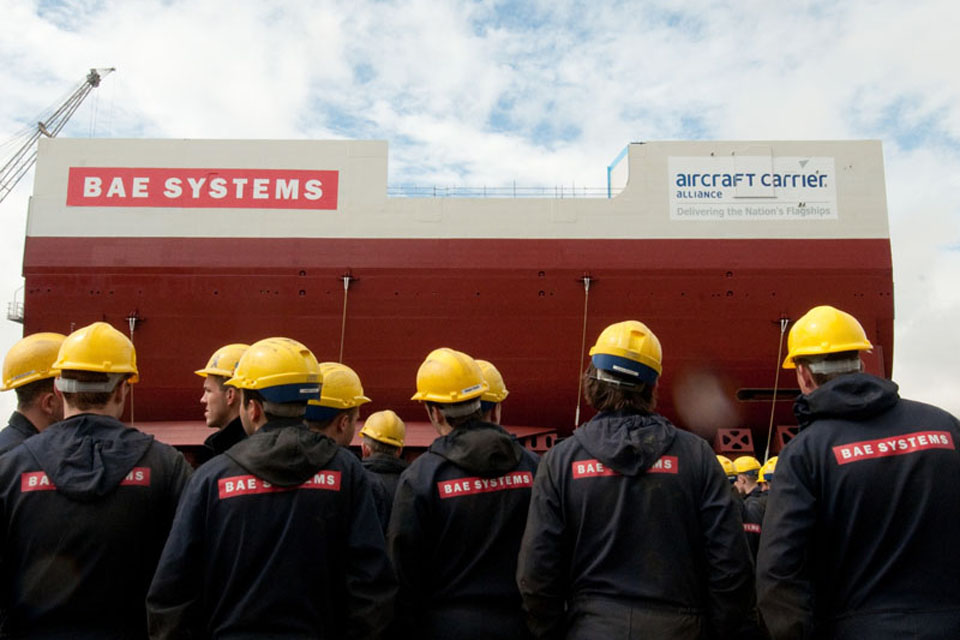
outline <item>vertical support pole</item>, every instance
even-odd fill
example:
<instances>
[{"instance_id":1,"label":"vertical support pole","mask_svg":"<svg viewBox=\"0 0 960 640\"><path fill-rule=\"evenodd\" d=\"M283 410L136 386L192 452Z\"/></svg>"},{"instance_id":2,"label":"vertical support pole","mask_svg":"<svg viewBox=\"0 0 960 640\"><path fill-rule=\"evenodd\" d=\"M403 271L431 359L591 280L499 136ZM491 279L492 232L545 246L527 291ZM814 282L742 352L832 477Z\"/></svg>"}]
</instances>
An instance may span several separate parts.
<instances>
[{"instance_id":1,"label":"vertical support pole","mask_svg":"<svg viewBox=\"0 0 960 640\"><path fill-rule=\"evenodd\" d=\"M588 317L588 305L590 285L592 281L590 275L585 275L582 279L584 290L584 305L582 327L582 331L581 346L578 359L578 383L577 402L573 427L575 429L579 426L582 395L582 390L583 380L582 369L583 355L585 351L587 323Z\"/></svg>"},{"instance_id":2,"label":"vertical support pole","mask_svg":"<svg viewBox=\"0 0 960 640\"><path fill-rule=\"evenodd\" d=\"M785 317L780 317L780 335L777 360L776 365L775 381L773 389L773 394L771 402L771 410L763 462L765 464L769 458L770 446L776 403L780 372L781 368L783 340L789 323L789 318Z\"/></svg>"}]
</instances>

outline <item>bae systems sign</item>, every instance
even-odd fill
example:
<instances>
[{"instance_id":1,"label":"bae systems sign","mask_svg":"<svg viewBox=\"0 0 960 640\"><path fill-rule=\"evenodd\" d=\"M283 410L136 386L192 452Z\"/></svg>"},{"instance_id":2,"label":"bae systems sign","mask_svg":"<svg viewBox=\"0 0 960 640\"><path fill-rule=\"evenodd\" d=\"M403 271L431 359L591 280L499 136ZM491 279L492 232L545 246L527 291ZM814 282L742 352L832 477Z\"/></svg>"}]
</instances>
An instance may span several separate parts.
<instances>
[{"instance_id":1,"label":"bae systems sign","mask_svg":"<svg viewBox=\"0 0 960 640\"><path fill-rule=\"evenodd\" d=\"M724 156L720 157L670 157L668 164L670 191L670 217L674 220L774 220L837 219L835 166L833 157Z\"/></svg>"},{"instance_id":2,"label":"bae systems sign","mask_svg":"<svg viewBox=\"0 0 960 640\"><path fill-rule=\"evenodd\" d=\"M71 167L68 173L67 206L96 207L234 208L332 210L337 208L339 171L252 169L212 169Z\"/></svg>"}]
</instances>

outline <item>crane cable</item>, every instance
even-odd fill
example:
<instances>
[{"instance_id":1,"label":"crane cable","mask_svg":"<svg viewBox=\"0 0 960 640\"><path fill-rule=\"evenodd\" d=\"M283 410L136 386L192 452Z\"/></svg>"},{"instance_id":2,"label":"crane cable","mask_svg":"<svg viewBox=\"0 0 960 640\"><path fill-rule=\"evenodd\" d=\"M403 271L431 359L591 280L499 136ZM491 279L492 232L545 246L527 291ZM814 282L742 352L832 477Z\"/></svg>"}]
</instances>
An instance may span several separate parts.
<instances>
[{"instance_id":1,"label":"crane cable","mask_svg":"<svg viewBox=\"0 0 960 640\"><path fill-rule=\"evenodd\" d=\"M591 277L585 275L582 279L584 287L584 305L582 325L581 347L578 356L578 381L577 402L573 427L576 429L579 425L582 394L583 379L582 366L583 355L585 351L587 327L589 293L591 281Z\"/></svg>"},{"instance_id":2,"label":"crane cable","mask_svg":"<svg viewBox=\"0 0 960 640\"><path fill-rule=\"evenodd\" d=\"M774 386L773 389L773 394L771 402L771 409L764 458L764 464L768 461L769 455L776 402L781 366L783 341L786 330L789 323L789 318L781 317L780 322L780 334Z\"/></svg>"}]
</instances>

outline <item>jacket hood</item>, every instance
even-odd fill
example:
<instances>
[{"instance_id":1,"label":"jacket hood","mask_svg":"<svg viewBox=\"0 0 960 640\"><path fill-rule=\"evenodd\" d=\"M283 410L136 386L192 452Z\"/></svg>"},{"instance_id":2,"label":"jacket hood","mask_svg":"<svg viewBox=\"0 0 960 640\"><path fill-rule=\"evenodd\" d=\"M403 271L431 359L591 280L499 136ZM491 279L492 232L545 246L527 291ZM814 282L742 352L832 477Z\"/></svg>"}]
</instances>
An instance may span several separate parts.
<instances>
[{"instance_id":1,"label":"jacket hood","mask_svg":"<svg viewBox=\"0 0 960 640\"><path fill-rule=\"evenodd\" d=\"M794 412L799 425L802 429L818 419L837 418L856 421L865 420L888 410L899 401L898 386L895 382L864 373L858 373L840 376L829 381L808 394L800 396L794 403Z\"/></svg>"},{"instance_id":2,"label":"jacket hood","mask_svg":"<svg viewBox=\"0 0 960 640\"><path fill-rule=\"evenodd\" d=\"M338 452L340 446L327 436L309 430L298 417L268 422L255 433L230 448L225 455L252 474L278 487L288 487L302 484L328 463Z\"/></svg>"},{"instance_id":3,"label":"jacket hood","mask_svg":"<svg viewBox=\"0 0 960 640\"><path fill-rule=\"evenodd\" d=\"M80 501L94 501L114 491L153 444L153 436L138 431L111 417L93 414L81 414L53 425L37 436L26 440L24 444L59 492L72 499Z\"/></svg>"},{"instance_id":4,"label":"jacket hood","mask_svg":"<svg viewBox=\"0 0 960 640\"><path fill-rule=\"evenodd\" d=\"M624 412L602 412L576 430L573 435L582 446L593 456L605 465L623 475L636 476L646 471L668 450L676 436L675 427L665 418L657 414L639 414Z\"/></svg>"},{"instance_id":5,"label":"jacket hood","mask_svg":"<svg viewBox=\"0 0 960 640\"><path fill-rule=\"evenodd\" d=\"M393 456L381 454L374 454L362 460L363 466L370 471L376 473L382 473L397 474L401 473L408 467L408 463L404 460Z\"/></svg>"},{"instance_id":6,"label":"jacket hood","mask_svg":"<svg viewBox=\"0 0 960 640\"><path fill-rule=\"evenodd\" d=\"M523 448L514 436L498 425L481 421L475 421L456 428L449 434L439 438L432 443L429 450L467 471L486 478L500 476L516 468L522 457Z\"/></svg>"}]
</instances>

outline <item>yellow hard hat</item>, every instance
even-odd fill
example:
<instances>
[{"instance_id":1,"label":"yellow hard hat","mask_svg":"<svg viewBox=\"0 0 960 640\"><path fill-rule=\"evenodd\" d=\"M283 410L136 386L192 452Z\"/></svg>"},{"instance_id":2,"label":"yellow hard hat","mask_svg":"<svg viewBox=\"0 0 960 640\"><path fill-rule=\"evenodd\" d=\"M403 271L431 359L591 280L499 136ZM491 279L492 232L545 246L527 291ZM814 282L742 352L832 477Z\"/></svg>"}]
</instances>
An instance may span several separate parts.
<instances>
[{"instance_id":1,"label":"yellow hard hat","mask_svg":"<svg viewBox=\"0 0 960 640\"><path fill-rule=\"evenodd\" d=\"M813 308L795 322L788 335L788 354L781 367L788 369L797 368L794 359L798 357L823 355L848 351L872 350L873 346L867 338L865 331L855 317L834 307L825 305Z\"/></svg>"},{"instance_id":2,"label":"yellow hard hat","mask_svg":"<svg viewBox=\"0 0 960 640\"><path fill-rule=\"evenodd\" d=\"M59 349L58 356L52 367L58 375L62 370L99 372L110 374L130 374L127 380L131 384L139 381L134 344L124 334L106 322L96 322L75 331L65 338Z\"/></svg>"},{"instance_id":3,"label":"yellow hard hat","mask_svg":"<svg viewBox=\"0 0 960 640\"><path fill-rule=\"evenodd\" d=\"M16 343L8 352L3 362L1 391L7 391L41 380L54 377L58 375L51 365L56 361L60 347L66 338L63 334L47 332L33 334L25 337Z\"/></svg>"},{"instance_id":4,"label":"yellow hard hat","mask_svg":"<svg viewBox=\"0 0 960 640\"><path fill-rule=\"evenodd\" d=\"M489 389L481 395L481 401L491 403L499 403L506 399L509 393L505 386L502 376L496 367L491 363L485 360L477 360L476 361L480 368L484 379Z\"/></svg>"},{"instance_id":5,"label":"yellow hard hat","mask_svg":"<svg viewBox=\"0 0 960 640\"><path fill-rule=\"evenodd\" d=\"M218 349L210 358L205 368L195 371L196 374L202 377L206 377L212 375L228 378L233 376L234 369L249 345L238 343L226 345Z\"/></svg>"},{"instance_id":6,"label":"yellow hard hat","mask_svg":"<svg viewBox=\"0 0 960 640\"><path fill-rule=\"evenodd\" d=\"M403 448L405 440L405 424L396 413L391 410L385 410L370 414L360 432L362 436L368 437L382 443Z\"/></svg>"},{"instance_id":7,"label":"yellow hard hat","mask_svg":"<svg viewBox=\"0 0 960 640\"><path fill-rule=\"evenodd\" d=\"M369 397L365 396L359 377L353 369L341 363L331 362L324 362L319 365L322 376L322 387L319 405L340 409L347 409L359 406L372 401Z\"/></svg>"},{"instance_id":8,"label":"yellow hard hat","mask_svg":"<svg viewBox=\"0 0 960 640\"><path fill-rule=\"evenodd\" d=\"M736 473L733 462L727 457L722 455L717 455L716 458L720 463L723 468L724 472L728 477L735 476Z\"/></svg>"},{"instance_id":9,"label":"yellow hard hat","mask_svg":"<svg viewBox=\"0 0 960 640\"><path fill-rule=\"evenodd\" d=\"M660 343L656 336L645 324L632 320L611 324L602 331L595 344L589 351L594 367L599 370L620 374L623 378L651 384L655 383L662 371L662 351Z\"/></svg>"},{"instance_id":10,"label":"yellow hard hat","mask_svg":"<svg viewBox=\"0 0 960 640\"><path fill-rule=\"evenodd\" d=\"M758 477L758 481L762 483L767 482L775 476L775 470L778 458L776 456L769 459L761 468Z\"/></svg>"},{"instance_id":11,"label":"yellow hard hat","mask_svg":"<svg viewBox=\"0 0 960 640\"><path fill-rule=\"evenodd\" d=\"M417 374L417 392L410 398L414 400L441 403L458 403L481 397L488 388L479 365L473 358L464 353L445 347L434 350L430 353L420 367Z\"/></svg>"},{"instance_id":12,"label":"yellow hard hat","mask_svg":"<svg viewBox=\"0 0 960 640\"><path fill-rule=\"evenodd\" d=\"M751 456L742 456L737 458L733 461L734 471L738 474L759 470L761 466L758 460Z\"/></svg>"},{"instance_id":13,"label":"yellow hard hat","mask_svg":"<svg viewBox=\"0 0 960 640\"><path fill-rule=\"evenodd\" d=\"M255 390L263 396L267 401L282 404L308 401L319 396L321 380L321 373L315 356L304 344L288 338L274 337L258 341L248 348L238 362L232 376L225 384L241 389Z\"/></svg>"}]
</instances>

